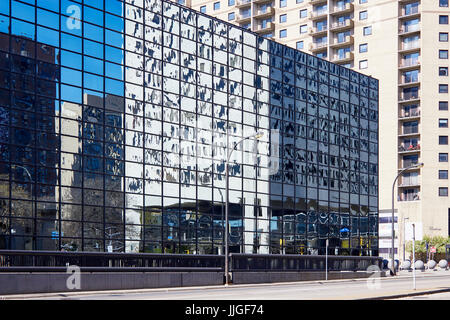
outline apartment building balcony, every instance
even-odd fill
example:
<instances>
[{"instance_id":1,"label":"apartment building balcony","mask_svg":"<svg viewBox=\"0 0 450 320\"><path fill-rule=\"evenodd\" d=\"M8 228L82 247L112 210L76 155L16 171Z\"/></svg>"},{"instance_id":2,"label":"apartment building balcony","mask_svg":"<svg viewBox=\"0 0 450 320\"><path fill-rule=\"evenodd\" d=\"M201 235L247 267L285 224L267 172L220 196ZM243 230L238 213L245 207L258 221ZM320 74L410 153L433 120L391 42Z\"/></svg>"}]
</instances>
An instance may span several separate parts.
<instances>
[{"instance_id":1,"label":"apartment building balcony","mask_svg":"<svg viewBox=\"0 0 450 320\"><path fill-rule=\"evenodd\" d=\"M420 136L420 132L417 128L417 130L405 130L405 128L402 129L404 130L400 129L400 134L399 132L398 137L402 138L407 137L413 137Z\"/></svg>"},{"instance_id":2,"label":"apartment building balcony","mask_svg":"<svg viewBox=\"0 0 450 320\"><path fill-rule=\"evenodd\" d=\"M404 120L414 120L419 119L421 114L420 110L410 111L404 111L402 110L399 116L399 120L403 121Z\"/></svg>"},{"instance_id":3,"label":"apartment building balcony","mask_svg":"<svg viewBox=\"0 0 450 320\"><path fill-rule=\"evenodd\" d=\"M399 53L404 54L413 52L420 51L420 41L413 41L415 42L404 43L400 43L399 48Z\"/></svg>"},{"instance_id":4,"label":"apartment building balcony","mask_svg":"<svg viewBox=\"0 0 450 320\"><path fill-rule=\"evenodd\" d=\"M345 21L341 22L335 22L331 24L331 26L330 30L334 32L346 30L344 29L350 29L354 27L354 21L350 19L346 19Z\"/></svg>"},{"instance_id":5,"label":"apartment building balcony","mask_svg":"<svg viewBox=\"0 0 450 320\"><path fill-rule=\"evenodd\" d=\"M251 14L237 14L236 21L237 23L242 24L251 22Z\"/></svg>"},{"instance_id":6,"label":"apartment building balcony","mask_svg":"<svg viewBox=\"0 0 450 320\"><path fill-rule=\"evenodd\" d=\"M327 10L320 10L318 11L311 11L309 14L309 18L312 20L319 20L326 17L328 12Z\"/></svg>"},{"instance_id":7,"label":"apartment building balcony","mask_svg":"<svg viewBox=\"0 0 450 320\"><path fill-rule=\"evenodd\" d=\"M410 168L408 169L405 171L407 172L411 172L418 171L421 169L418 167L411 168L408 167L410 167L419 164L419 161L408 161L410 160L401 162L398 168L398 171L401 171L406 169L406 168Z\"/></svg>"},{"instance_id":8,"label":"apartment building balcony","mask_svg":"<svg viewBox=\"0 0 450 320\"><path fill-rule=\"evenodd\" d=\"M354 11L354 5L351 3L346 3L345 5L337 6L333 7L331 11L330 9L330 15L338 15L343 14L350 13Z\"/></svg>"},{"instance_id":9,"label":"apartment building balcony","mask_svg":"<svg viewBox=\"0 0 450 320\"><path fill-rule=\"evenodd\" d=\"M416 25L405 26L401 26L401 28L399 30L399 36L408 36L416 33L420 33L420 24L414 24Z\"/></svg>"},{"instance_id":10,"label":"apartment building balcony","mask_svg":"<svg viewBox=\"0 0 450 320\"><path fill-rule=\"evenodd\" d=\"M354 43L354 37L350 35L348 35L344 37L346 38L341 39L335 38L333 39L331 45L330 43L330 47L334 48L338 48L346 46L351 45Z\"/></svg>"},{"instance_id":11,"label":"apartment building balcony","mask_svg":"<svg viewBox=\"0 0 450 320\"><path fill-rule=\"evenodd\" d=\"M332 62L337 63L344 63L352 61L354 58L354 53L352 52L345 52L345 54L343 55L334 55L333 58Z\"/></svg>"},{"instance_id":12,"label":"apartment building balcony","mask_svg":"<svg viewBox=\"0 0 450 320\"><path fill-rule=\"evenodd\" d=\"M326 42L314 42L309 45L309 51L313 52L313 53L321 51L326 50L328 46L328 43Z\"/></svg>"},{"instance_id":13,"label":"apartment building balcony","mask_svg":"<svg viewBox=\"0 0 450 320\"><path fill-rule=\"evenodd\" d=\"M236 2L235 6L238 8L250 7L252 2L252 0L236 0Z\"/></svg>"},{"instance_id":14,"label":"apartment building balcony","mask_svg":"<svg viewBox=\"0 0 450 320\"><path fill-rule=\"evenodd\" d=\"M325 26L320 29L319 29L316 27L310 27L308 31L311 36L319 36L326 35L327 33L327 26L326 28Z\"/></svg>"},{"instance_id":15,"label":"apartment building balcony","mask_svg":"<svg viewBox=\"0 0 450 320\"><path fill-rule=\"evenodd\" d=\"M400 182L398 185L399 188L407 188L416 187L420 187L420 183L418 179L417 179L410 181Z\"/></svg>"},{"instance_id":16,"label":"apartment building balcony","mask_svg":"<svg viewBox=\"0 0 450 320\"><path fill-rule=\"evenodd\" d=\"M403 192L399 194L398 199L399 202L408 201L419 201L420 199L419 191L418 189L414 189L410 190L413 192L406 192L405 193L406 189L402 189Z\"/></svg>"},{"instance_id":17,"label":"apartment building balcony","mask_svg":"<svg viewBox=\"0 0 450 320\"><path fill-rule=\"evenodd\" d=\"M404 11L406 10L402 9L399 15L399 18L400 20L417 18L420 17L420 8L418 7L416 7L408 11Z\"/></svg>"},{"instance_id":18,"label":"apartment building balcony","mask_svg":"<svg viewBox=\"0 0 450 320\"><path fill-rule=\"evenodd\" d=\"M410 145L405 144L401 144L398 148L398 153L401 154L406 154L419 153L420 151L420 146L419 144L415 145L410 144Z\"/></svg>"},{"instance_id":19,"label":"apartment building balcony","mask_svg":"<svg viewBox=\"0 0 450 320\"><path fill-rule=\"evenodd\" d=\"M256 25L253 31L257 33L264 33L273 31L275 28L275 24L271 22L268 23L264 25L264 26L260 24Z\"/></svg>"},{"instance_id":20,"label":"apartment building balcony","mask_svg":"<svg viewBox=\"0 0 450 320\"><path fill-rule=\"evenodd\" d=\"M414 60L410 59L408 60L404 60L400 61L399 68L400 71L407 71L415 69L419 69L421 65L419 60L415 59Z\"/></svg>"},{"instance_id":21,"label":"apartment building balcony","mask_svg":"<svg viewBox=\"0 0 450 320\"><path fill-rule=\"evenodd\" d=\"M416 78L418 79L407 79L403 78L399 80L398 86L401 88L416 87L420 87L421 79L421 77Z\"/></svg>"},{"instance_id":22,"label":"apartment building balcony","mask_svg":"<svg viewBox=\"0 0 450 320\"><path fill-rule=\"evenodd\" d=\"M411 94L409 95L401 95L400 94L398 103L406 103L419 102L420 100L420 96L417 94Z\"/></svg>"},{"instance_id":23,"label":"apartment building balcony","mask_svg":"<svg viewBox=\"0 0 450 320\"><path fill-rule=\"evenodd\" d=\"M256 12L254 14L254 18L262 19L263 18L267 18L273 16L275 12L275 9L273 7L269 7L265 10L256 10Z\"/></svg>"}]
</instances>

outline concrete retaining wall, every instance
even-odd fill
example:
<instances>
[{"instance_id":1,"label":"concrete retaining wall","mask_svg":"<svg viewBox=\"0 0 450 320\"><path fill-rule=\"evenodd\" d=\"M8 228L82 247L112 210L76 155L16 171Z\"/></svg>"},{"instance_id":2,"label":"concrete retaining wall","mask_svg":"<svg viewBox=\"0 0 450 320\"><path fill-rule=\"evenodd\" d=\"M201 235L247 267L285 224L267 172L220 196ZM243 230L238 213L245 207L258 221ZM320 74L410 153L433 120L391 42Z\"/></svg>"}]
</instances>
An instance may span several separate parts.
<instances>
[{"instance_id":1,"label":"concrete retaining wall","mask_svg":"<svg viewBox=\"0 0 450 320\"><path fill-rule=\"evenodd\" d=\"M286 272L233 272L233 278L232 280L234 284L270 283L279 282L304 281L310 281L325 280L325 272ZM376 274L363 271L351 272L347 272L328 272L328 280L344 279L367 278L371 276L378 277L385 277L386 273L383 271Z\"/></svg>"},{"instance_id":2,"label":"concrete retaining wall","mask_svg":"<svg viewBox=\"0 0 450 320\"><path fill-rule=\"evenodd\" d=\"M133 272L108 272L80 273L80 289L69 290L67 286L68 278L70 283L75 284L74 278L69 279L72 274L62 273L43 273L0 273L0 294L14 294L37 293L90 291L156 288L179 287L213 285L222 285L224 277L222 272L156 272L143 273Z\"/></svg>"},{"instance_id":3,"label":"concrete retaining wall","mask_svg":"<svg viewBox=\"0 0 450 320\"><path fill-rule=\"evenodd\" d=\"M224 278L222 272L98 272L92 273L84 272L80 273L80 289L69 289L67 283L74 279L71 274L65 273L35 272L31 273L0 273L0 295L15 294L43 293L62 292L91 291L160 288L198 286L222 285ZM243 284L264 283L325 280L325 272L289 272L233 272L232 277L233 284ZM328 280L339 279L367 278L371 276L386 277L386 272L382 271L377 274L364 272L328 272Z\"/></svg>"}]
</instances>

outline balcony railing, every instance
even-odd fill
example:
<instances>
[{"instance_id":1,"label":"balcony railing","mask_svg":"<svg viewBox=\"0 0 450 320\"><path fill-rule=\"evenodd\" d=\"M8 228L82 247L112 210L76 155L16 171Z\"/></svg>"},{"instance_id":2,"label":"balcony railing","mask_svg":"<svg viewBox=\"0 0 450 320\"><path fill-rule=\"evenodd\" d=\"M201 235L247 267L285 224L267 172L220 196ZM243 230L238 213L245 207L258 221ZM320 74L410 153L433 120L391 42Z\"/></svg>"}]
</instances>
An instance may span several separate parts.
<instances>
[{"instance_id":1,"label":"balcony railing","mask_svg":"<svg viewBox=\"0 0 450 320\"><path fill-rule=\"evenodd\" d=\"M241 7L251 5L252 0L236 0L236 7L239 7L237 8Z\"/></svg>"},{"instance_id":2,"label":"balcony railing","mask_svg":"<svg viewBox=\"0 0 450 320\"><path fill-rule=\"evenodd\" d=\"M347 19L343 21L340 21L332 23L331 28L331 29L335 29L347 27L353 27L354 23L353 20L349 19Z\"/></svg>"},{"instance_id":3,"label":"balcony railing","mask_svg":"<svg viewBox=\"0 0 450 320\"><path fill-rule=\"evenodd\" d=\"M328 11L326 9L324 10L317 10L310 12L310 18L316 18L327 14Z\"/></svg>"},{"instance_id":4,"label":"balcony railing","mask_svg":"<svg viewBox=\"0 0 450 320\"><path fill-rule=\"evenodd\" d=\"M399 152L419 151L420 150L420 146L419 144L415 145L409 145L403 144L398 147Z\"/></svg>"},{"instance_id":5,"label":"balcony railing","mask_svg":"<svg viewBox=\"0 0 450 320\"><path fill-rule=\"evenodd\" d=\"M420 6L415 6L417 7L411 7L408 11L406 10L402 10L401 15L401 17L406 17L414 15L419 13L420 12L419 7Z\"/></svg>"},{"instance_id":6,"label":"balcony railing","mask_svg":"<svg viewBox=\"0 0 450 320\"><path fill-rule=\"evenodd\" d=\"M409 59L405 60L402 60L400 66L401 67L407 67L420 66L420 61L416 59Z\"/></svg>"},{"instance_id":7,"label":"balcony railing","mask_svg":"<svg viewBox=\"0 0 450 320\"><path fill-rule=\"evenodd\" d=\"M420 198L419 193L401 193L398 198L398 201L413 201L420 200Z\"/></svg>"},{"instance_id":8,"label":"balcony railing","mask_svg":"<svg viewBox=\"0 0 450 320\"><path fill-rule=\"evenodd\" d=\"M418 126L413 126L415 127L403 127L402 130L402 134L415 134L419 133L419 131Z\"/></svg>"},{"instance_id":9,"label":"balcony railing","mask_svg":"<svg viewBox=\"0 0 450 320\"><path fill-rule=\"evenodd\" d=\"M416 24L412 25L403 25L399 30L399 32L400 34L414 32L420 30L420 24Z\"/></svg>"},{"instance_id":10,"label":"balcony railing","mask_svg":"<svg viewBox=\"0 0 450 320\"><path fill-rule=\"evenodd\" d=\"M419 95L417 94L402 94L404 95L400 95L399 100L401 102L403 102L413 100L419 99Z\"/></svg>"},{"instance_id":11,"label":"balcony railing","mask_svg":"<svg viewBox=\"0 0 450 320\"><path fill-rule=\"evenodd\" d=\"M400 116L400 118L405 118L416 117L420 116L421 113L420 110L411 110L409 111L403 111Z\"/></svg>"},{"instance_id":12,"label":"balcony railing","mask_svg":"<svg viewBox=\"0 0 450 320\"><path fill-rule=\"evenodd\" d=\"M312 50L319 50L327 47L327 45L328 45L326 41L322 41L324 42L317 42L311 43L309 49Z\"/></svg>"},{"instance_id":13,"label":"balcony railing","mask_svg":"<svg viewBox=\"0 0 450 320\"><path fill-rule=\"evenodd\" d=\"M400 50L410 50L418 48L420 48L420 42L418 39L417 41L407 42L403 42Z\"/></svg>"}]
</instances>

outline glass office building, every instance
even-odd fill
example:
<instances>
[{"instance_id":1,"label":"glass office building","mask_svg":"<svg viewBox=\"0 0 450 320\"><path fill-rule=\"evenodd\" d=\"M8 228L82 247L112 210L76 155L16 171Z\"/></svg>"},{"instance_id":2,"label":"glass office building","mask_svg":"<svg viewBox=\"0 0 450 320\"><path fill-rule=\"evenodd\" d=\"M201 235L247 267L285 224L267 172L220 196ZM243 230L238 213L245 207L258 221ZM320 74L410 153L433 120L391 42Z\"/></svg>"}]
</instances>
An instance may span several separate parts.
<instances>
[{"instance_id":1,"label":"glass office building","mask_svg":"<svg viewBox=\"0 0 450 320\"><path fill-rule=\"evenodd\" d=\"M324 254L328 238L330 254L378 255L378 80L293 49L172 2L157 0L1 0L0 9L0 249L222 254L224 239L225 164L228 146L233 151L229 167L229 238L230 252L255 253ZM257 132L265 134L260 140L249 139L233 148L239 141Z\"/></svg>"}]
</instances>

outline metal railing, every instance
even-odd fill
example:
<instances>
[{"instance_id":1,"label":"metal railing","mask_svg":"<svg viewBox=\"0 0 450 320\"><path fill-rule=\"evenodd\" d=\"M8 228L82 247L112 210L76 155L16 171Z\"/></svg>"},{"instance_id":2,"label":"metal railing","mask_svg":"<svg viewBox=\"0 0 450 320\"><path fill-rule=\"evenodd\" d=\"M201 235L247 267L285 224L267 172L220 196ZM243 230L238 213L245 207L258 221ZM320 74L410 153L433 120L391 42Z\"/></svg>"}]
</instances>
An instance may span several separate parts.
<instances>
[{"instance_id":1,"label":"metal railing","mask_svg":"<svg viewBox=\"0 0 450 320\"><path fill-rule=\"evenodd\" d=\"M326 261L325 255L298 255L262 254L239 254L231 253L231 266L230 271L325 271ZM369 266L375 265L382 269L382 257L354 256L328 256L328 271L366 271Z\"/></svg>"},{"instance_id":2,"label":"metal railing","mask_svg":"<svg viewBox=\"0 0 450 320\"><path fill-rule=\"evenodd\" d=\"M223 271L224 259L224 255L207 255L173 254L135 253L84 252L35 251L17 250L0 250L0 271L17 271L18 269L31 270L45 270L64 271L68 265L75 265L86 271L128 271L132 270L139 271Z\"/></svg>"},{"instance_id":3,"label":"metal railing","mask_svg":"<svg viewBox=\"0 0 450 320\"><path fill-rule=\"evenodd\" d=\"M43 251L0 250L0 272L65 272L68 266L78 266L84 272L176 272L208 271L223 272L224 268L224 255L163 254L141 253L75 252ZM230 253L230 272L237 271L321 271L325 270L325 255L267 254L252 254ZM376 265L382 268L382 258L374 256L328 256L328 271L366 271L369 266Z\"/></svg>"}]
</instances>

